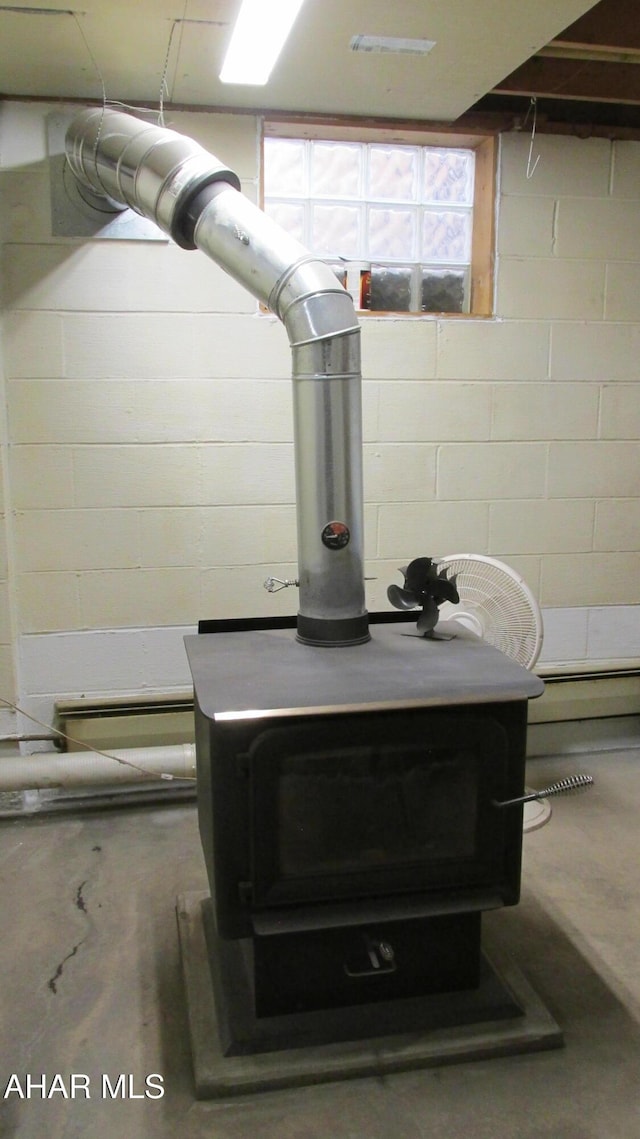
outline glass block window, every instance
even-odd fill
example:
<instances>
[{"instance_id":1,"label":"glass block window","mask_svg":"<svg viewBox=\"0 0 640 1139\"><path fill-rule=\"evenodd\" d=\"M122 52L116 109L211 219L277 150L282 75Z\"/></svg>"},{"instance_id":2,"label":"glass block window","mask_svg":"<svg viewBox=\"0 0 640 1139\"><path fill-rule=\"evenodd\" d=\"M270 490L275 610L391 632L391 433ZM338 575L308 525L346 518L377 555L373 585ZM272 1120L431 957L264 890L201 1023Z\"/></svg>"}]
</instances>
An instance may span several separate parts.
<instances>
[{"instance_id":1,"label":"glass block window","mask_svg":"<svg viewBox=\"0 0 640 1139\"><path fill-rule=\"evenodd\" d=\"M371 308L380 311L469 313L470 309L475 162L475 150L445 146L268 137L264 141L264 208L268 215L310 250L337 268L358 261L371 268Z\"/></svg>"}]
</instances>

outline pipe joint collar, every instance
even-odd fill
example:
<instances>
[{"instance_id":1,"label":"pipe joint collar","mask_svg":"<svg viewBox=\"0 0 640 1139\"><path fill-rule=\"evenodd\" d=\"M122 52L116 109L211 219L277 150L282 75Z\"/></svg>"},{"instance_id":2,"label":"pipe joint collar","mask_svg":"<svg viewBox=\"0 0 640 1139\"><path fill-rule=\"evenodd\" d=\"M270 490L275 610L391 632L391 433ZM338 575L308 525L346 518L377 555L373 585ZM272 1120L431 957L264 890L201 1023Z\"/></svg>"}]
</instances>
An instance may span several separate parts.
<instances>
[{"instance_id":1,"label":"pipe joint collar","mask_svg":"<svg viewBox=\"0 0 640 1139\"><path fill-rule=\"evenodd\" d=\"M309 255L298 260L280 277L269 298L269 307L284 323L292 347L309 342L358 330L359 325L351 296L341 285L330 267L313 256Z\"/></svg>"}]
</instances>

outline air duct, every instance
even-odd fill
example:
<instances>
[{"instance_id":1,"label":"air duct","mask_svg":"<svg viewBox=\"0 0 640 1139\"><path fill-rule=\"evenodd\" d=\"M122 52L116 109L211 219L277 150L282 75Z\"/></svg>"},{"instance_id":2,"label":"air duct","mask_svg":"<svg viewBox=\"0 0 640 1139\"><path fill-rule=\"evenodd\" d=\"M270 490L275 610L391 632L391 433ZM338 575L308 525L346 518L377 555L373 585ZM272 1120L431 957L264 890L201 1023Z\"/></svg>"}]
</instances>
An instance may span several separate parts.
<instances>
[{"instance_id":1,"label":"air duct","mask_svg":"<svg viewBox=\"0 0 640 1139\"><path fill-rule=\"evenodd\" d=\"M160 781L170 779L196 781L195 745L190 743L113 750L110 754L91 750L75 752L39 752L15 758L4 757L0 766L0 792L35 790L54 788L72 789L105 785L136 784L146 780Z\"/></svg>"},{"instance_id":2,"label":"air duct","mask_svg":"<svg viewBox=\"0 0 640 1139\"><path fill-rule=\"evenodd\" d=\"M298 640L320 645L357 644L369 640L364 594L360 330L351 297L340 285L331 269L312 255L241 194L238 177L194 141L174 131L144 123L130 115L101 108L83 111L70 125L66 141L67 158L74 176L86 187L149 218L184 249L199 248L273 311L285 325L292 351L299 585Z\"/></svg>"}]
</instances>

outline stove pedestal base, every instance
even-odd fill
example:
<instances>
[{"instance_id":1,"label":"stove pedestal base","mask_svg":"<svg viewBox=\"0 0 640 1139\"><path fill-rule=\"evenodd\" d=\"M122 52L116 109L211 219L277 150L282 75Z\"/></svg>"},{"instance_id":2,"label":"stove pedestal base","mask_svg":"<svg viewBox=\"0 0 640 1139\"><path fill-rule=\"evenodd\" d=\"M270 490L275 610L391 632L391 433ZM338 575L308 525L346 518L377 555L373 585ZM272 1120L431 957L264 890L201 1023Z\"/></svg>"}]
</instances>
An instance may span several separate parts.
<instances>
[{"instance_id":1,"label":"stove pedestal base","mask_svg":"<svg viewBox=\"0 0 640 1139\"><path fill-rule=\"evenodd\" d=\"M224 1097L283 1087L298 1086L517 1053L562 1047L563 1033L518 970L493 952L491 964L483 955L478 988L349 1007L255 1018L248 967L240 943L217 940L206 915L211 904L206 894L188 894L177 899L177 916L191 1040L197 1098Z\"/></svg>"}]
</instances>

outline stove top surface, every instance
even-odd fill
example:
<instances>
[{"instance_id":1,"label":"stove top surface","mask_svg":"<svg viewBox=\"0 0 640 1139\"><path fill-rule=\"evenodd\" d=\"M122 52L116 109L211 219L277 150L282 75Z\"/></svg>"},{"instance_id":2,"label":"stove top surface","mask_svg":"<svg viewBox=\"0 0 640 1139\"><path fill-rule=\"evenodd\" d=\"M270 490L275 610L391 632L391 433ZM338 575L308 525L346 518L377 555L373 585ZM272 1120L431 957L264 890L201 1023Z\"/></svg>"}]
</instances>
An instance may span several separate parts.
<instances>
[{"instance_id":1,"label":"stove top surface","mask_svg":"<svg viewBox=\"0 0 640 1139\"><path fill-rule=\"evenodd\" d=\"M367 644L347 647L312 646L297 642L294 629L263 629L209 633L184 638L198 702L206 717L221 721L275 716L382 710L404 708L526 700L541 695L545 686L539 678L458 624L442 622L438 625L438 634L456 634L449 640L429 640L417 635L414 625L405 623L370 625L371 639Z\"/></svg>"}]
</instances>

